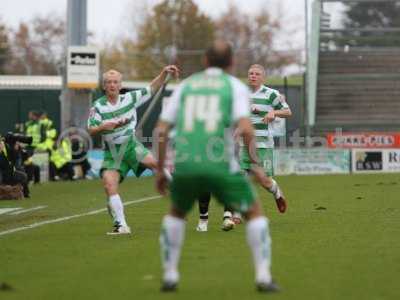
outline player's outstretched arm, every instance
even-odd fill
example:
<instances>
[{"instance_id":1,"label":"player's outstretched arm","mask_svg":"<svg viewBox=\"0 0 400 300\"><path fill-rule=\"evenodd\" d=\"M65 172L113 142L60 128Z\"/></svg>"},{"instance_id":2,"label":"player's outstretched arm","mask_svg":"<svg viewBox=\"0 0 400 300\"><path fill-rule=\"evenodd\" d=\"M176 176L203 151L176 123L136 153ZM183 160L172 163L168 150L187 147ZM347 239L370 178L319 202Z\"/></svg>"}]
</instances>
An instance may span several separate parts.
<instances>
[{"instance_id":1,"label":"player's outstretched arm","mask_svg":"<svg viewBox=\"0 0 400 300\"><path fill-rule=\"evenodd\" d=\"M176 78L179 77L180 71L178 67L174 65L169 65L165 67L164 67L159 75L155 78L153 80L150 85L152 95L153 94L155 94L161 87L164 83L168 74L170 74Z\"/></svg>"}]
</instances>

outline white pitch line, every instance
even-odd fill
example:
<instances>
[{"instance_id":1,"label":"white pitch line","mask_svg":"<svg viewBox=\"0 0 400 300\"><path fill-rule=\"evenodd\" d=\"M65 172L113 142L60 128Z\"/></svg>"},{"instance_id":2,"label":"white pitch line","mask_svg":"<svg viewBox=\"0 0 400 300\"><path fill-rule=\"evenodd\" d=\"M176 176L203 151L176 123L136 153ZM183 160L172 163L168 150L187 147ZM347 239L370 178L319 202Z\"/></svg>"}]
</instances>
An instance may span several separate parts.
<instances>
[{"instance_id":1,"label":"white pitch line","mask_svg":"<svg viewBox=\"0 0 400 300\"><path fill-rule=\"evenodd\" d=\"M8 213L16 210L20 210L21 208L19 207L15 207L17 208L0 208L0 215L2 214L6 214Z\"/></svg>"},{"instance_id":2,"label":"white pitch line","mask_svg":"<svg viewBox=\"0 0 400 300\"><path fill-rule=\"evenodd\" d=\"M104 208L85 213L68 216L50 220L40 222L31 224L16 228L0 232L0 236L6 235L9 234L34 228L49 224L57 223L69 220L86 216L93 215L107 211L107 210L108 209ZM135 200L124 202L124 206L128 206L129 205L144 202L145 202L163 197L161 196L150 196L152 197L147 197L136 200Z\"/></svg>"},{"instance_id":3,"label":"white pitch line","mask_svg":"<svg viewBox=\"0 0 400 300\"><path fill-rule=\"evenodd\" d=\"M19 210L9 213L9 215L17 215L28 212L39 210L40 209L48 207L46 206L39 206L35 207L27 209Z\"/></svg>"}]
</instances>

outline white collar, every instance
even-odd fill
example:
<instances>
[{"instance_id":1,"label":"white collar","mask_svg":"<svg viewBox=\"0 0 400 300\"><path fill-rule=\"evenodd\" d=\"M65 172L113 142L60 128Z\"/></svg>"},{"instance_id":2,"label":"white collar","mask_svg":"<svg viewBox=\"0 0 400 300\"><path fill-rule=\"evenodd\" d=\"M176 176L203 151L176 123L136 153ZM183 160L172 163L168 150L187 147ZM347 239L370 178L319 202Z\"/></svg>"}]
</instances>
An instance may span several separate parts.
<instances>
[{"instance_id":1,"label":"white collar","mask_svg":"<svg viewBox=\"0 0 400 300\"><path fill-rule=\"evenodd\" d=\"M221 68L215 67L210 67L206 69L205 72L208 75L219 75L223 73L223 70Z\"/></svg>"}]
</instances>

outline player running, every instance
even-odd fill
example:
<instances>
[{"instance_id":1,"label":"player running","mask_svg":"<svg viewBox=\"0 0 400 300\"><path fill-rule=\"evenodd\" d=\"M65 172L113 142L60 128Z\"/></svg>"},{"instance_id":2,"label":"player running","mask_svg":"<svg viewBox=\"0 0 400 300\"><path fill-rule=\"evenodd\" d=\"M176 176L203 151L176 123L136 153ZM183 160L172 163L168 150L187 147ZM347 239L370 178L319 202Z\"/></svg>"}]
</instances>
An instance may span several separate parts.
<instances>
[{"instance_id":1,"label":"player running","mask_svg":"<svg viewBox=\"0 0 400 300\"><path fill-rule=\"evenodd\" d=\"M158 144L159 154L156 183L159 192L164 195L167 187L167 177L163 173L169 132L172 127L176 129L175 146L175 170L170 188L172 201L171 209L163 219L160 240L163 264L163 291L174 291L179 281L179 273L177 268L184 236L186 214L190 211L196 199L204 192L209 191L221 202L241 212L247 220L247 239L254 258L257 289L262 292L271 292L279 290L271 276L270 267L271 261L270 238L267 218L263 214L261 206L249 181L241 172L239 164L235 156L233 134L235 128L243 138L245 149L249 149L254 133L249 117L250 105L248 88L237 79L226 73L232 68L232 50L230 45L222 41L217 41L206 52L205 60L206 70L191 76L180 84L163 110L157 128L159 136ZM263 169L254 163L250 170L261 182L265 176ZM253 162L257 161L256 157L250 156Z\"/></svg>"},{"instance_id":2,"label":"player running","mask_svg":"<svg viewBox=\"0 0 400 300\"><path fill-rule=\"evenodd\" d=\"M172 64L163 68L162 72L155 78L147 88L130 92L120 95L120 91L122 87L122 74L115 70L109 70L103 74L103 87L105 91L105 95L96 100L90 111L88 122L88 130L91 135L101 134L105 144L104 159L100 173L108 200L107 206L110 214L113 218L114 230L107 234L131 234L130 228L127 224L124 213L123 203L118 192L119 184L131 169L137 177L147 168L154 170L156 169L156 161L152 154L135 138L135 129L137 121L137 116L136 109L150 99L152 95L161 87L168 73L178 76L179 72L178 68Z\"/></svg>"},{"instance_id":3,"label":"player running","mask_svg":"<svg viewBox=\"0 0 400 300\"><path fill-rule=\"evenodd\" d=\"M266 78L266 73L264 67L258 64L254 64L249 68L248 75L248 83L252 91L251 98L251 120L255 130L257 155L267 176L261 182L261 186L268 191L273 194L275 200L279 211L285 213L287 206L286 201L280 188L277 183L272 177L274 175L273 160L273 154L274 142L271 127L272 123L277 117L282 118L287 118L292 115L291 111L283 96L279 92L264 85ZM244 148L241 148L241 168L246 171L250 170L251 159L248 156Z\"/></svg>"},{"instance_id":4,"label":"player running","mask_svg":"<svg viewBox=\"0 0 400 300\"><path fill-rule=\"evenodd\" d=\"M274 175L273 162L273 153L274 143L271 126L276 117L286 118L291 116L291 111L283 96L279 92L264 85L266 78L266 73L264 67L255 63L248 69L248 84L252 91L251 98L251 121L255 129L256 141L256 149L257 155L267 176L260 182L261 186L273 195L277 205L279 212L284 213L287 207L286 201L280 188L277 183L272 177ZM210 199L210 195L206 195L200 198L199 205L200 217L197 229L199 231L207 231L208 217L208 211ZM240 214L229 211L229 208L225 208L222 227L223 230L228 231L234 228L235 223L240 223L241 219ZM251 161L245 148L242 147L240 153L240 163L242 170L249 171L251 166Z\"/></svg>"}]
</instances>

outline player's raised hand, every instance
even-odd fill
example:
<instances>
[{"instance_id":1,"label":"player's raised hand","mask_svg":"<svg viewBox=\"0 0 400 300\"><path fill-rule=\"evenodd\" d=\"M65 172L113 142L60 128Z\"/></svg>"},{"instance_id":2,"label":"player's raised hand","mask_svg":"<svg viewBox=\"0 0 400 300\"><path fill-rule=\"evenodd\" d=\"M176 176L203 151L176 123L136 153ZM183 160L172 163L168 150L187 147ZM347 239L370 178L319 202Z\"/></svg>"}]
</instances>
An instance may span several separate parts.
<instances>
[{"instance_id":1,"label":"player's raised hand","mask_svg":"<svg viewBox=\"0 0 400 300\"><path fill-rule=\"evenodd\" d=\"M164 66L163 72L165 72L172 75L173 77L178 78L180 74L180 69L175 65L169 65L165 67Z\"/></svg>"}]
</instances>

